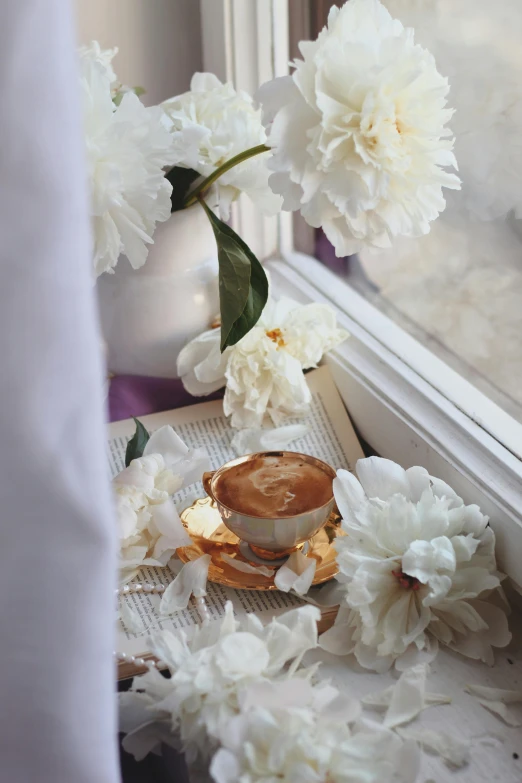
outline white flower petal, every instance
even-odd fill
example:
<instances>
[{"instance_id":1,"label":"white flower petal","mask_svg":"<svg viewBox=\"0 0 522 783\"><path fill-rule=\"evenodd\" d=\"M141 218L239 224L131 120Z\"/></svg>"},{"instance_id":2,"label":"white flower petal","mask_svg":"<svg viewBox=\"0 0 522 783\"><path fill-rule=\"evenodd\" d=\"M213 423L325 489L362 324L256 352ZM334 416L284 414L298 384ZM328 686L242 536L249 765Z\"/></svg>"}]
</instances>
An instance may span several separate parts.
<instances>
[{"instance_id":1,"label":"white flower petal","mask_svg":"<svg viewBox=\"0 0 522 783\"><path fill-rule=\"evenodd\" d=\"M362 506L366 499L364 491L361 485L355 476L347 470L338 470L337 475L333 482L333 487L336 503L344 521L353 523L355 521L354 512Z\"/></svg>"},{"instance_id":2,"label":"white flower petal","mask_svg":"<svg viewBox=\"0 0 522 783\"><path fill-rule=\"evenodd\" d=\"M379 693L371 694L364 696L361 700L364 706L378 710L386 710L390 705L394 692L395 685L391 685ZM430 706L434 706L446 704L450 704L452 700L450 696L442 694L426 692L424 695L424 705L422 710Z\"/></svg>"},{"instance_id":3,"label":"white flower petal","mask_svg":"<svg viewBox=\"0 0 522 783\"><path fill-rule=\"evenodd\" d=\"M141 618L137 611L130 606L124 598L121 602L119 612L120 619L125 630L132 633L139 634L143 634L148 630L147 626L143 623Z\"/></svg>"},{"instance_id":4,"label":"white flower petal","mask_svg":"<svg viewBox=\"0 0 522 783\"><path fill-rule=\"evenodd\" d=\"M304 555L300 550L295 550L289 557L285 564L280 567L275 576L274 582L277 588L284 592L288 592L292 589L301 596L307 593L312 583L315 573L317 562L315 558L310 558Z\"/></svg>"},{"instance_id":5,"label":"white flower petal","mask_svg":"<svg viewBox=\"0 0 522 783\"><path fill-rule=\"evenodd\" d=\"M390 703L384 718L384 725L389 728L393 728L399 725L413 720L425 707L425 690L427 673L428 669L426 664L420 664L407 671L402 673L398 681L393 687Z\"/></svg>"},{"instance_id":6,"label":"white flower petal","mask_svg":"<svg viewBox=\"0 0 522 783\"><path fill-rule=\"evenodd\" d=\"M433 662L437 656L439 648L438 640L432 636L428 636L426 648L419 650L415 644L411 644L405 652L396 659L395 664L395 669L401 673L420 663L429 664Z\"/></svg>"},{"instance_id":7,"label":"white flower petal","mask_svg":"<svg viewBox=\"0 0 522 783\"><path fill-rule=\"evenodd\" d=\"M414 466L406 470L406 474L409 485L409 498L414 502L418 502L421 498L424 491L430 488L430 477L428 471L424 468L418 466Z\"/></svg>"},{"instance_id":8,"label":"white flower petal","mask_svg":"<svg viewBox=\"0 0 522 783\"><path fill-rule=\"evenodd\" d=\"M377 457L369 457L358 461L356 467L357 476L368 498L379 498L386 501L394 494L400 494L409 499L410 486L406 472L401 466L389 460Z\"/></svg>"},{"instance_id":9,"label":"white flower petal","mask_svg":"<svg viewBox=\"0 0 522 783\"><path fill-rule=\"evenodd\" d=\"M225 373L227 358L227 352L220 354L220 329L212 329L196 337L183 348L178 356L177 363L177 374L184 379L184 384L188 391L196 395L203 394L209 394L225 385ZM188 386L188 378L192 372L191 383L200 385L203 390L194 392Z\"/></svg>"},{"instance_id":10,"label":"white flower petal","mask_svg":"<svg viewBox=\"0 0 522 783\"><path fill-rule=\"evenodd\" d=\"M354 651L356 644L356 639L354 639L354 634L356 626L355 622L353 621L355 613L349 610L345 607L341 607L337 615L333 626L323 633L319 638L319 647L324 650L333 654L342 656L350 654Z\"/></svg>"},{"instance_id":11,"label":"white flower petal","mask_svg":"<svg viewBox=\"0 0 522 783\"><path fill-rule=\"evenodd\" d=\"M174 633L170 631L156 632L150 634L150 645L151 651L155 654L158 659L168 665L171 669L175 670L182 665L190 654L184 633Z\"/></svg>"},{"instance_id":12,"label":"white flower petal","mask_svg":"<svg viewBox=\"0 0 522 783\"><path fill-rule=\"evenodd\" d=\"M212 778L216 783L238 783L240 772L240 767L236 757L232 752L221 747L213 757L211 762L209 771Z\"/></svg>"},{"instance_id":13,"label":"white flower petal","mask_svg":"<svg viewBox=\"0 0 522 783\"><path fill-rule=\"evenodd\" d=\"M206 594L206 584L208 576L208 571L211 560L211 555L203 555L195 560L187 562L172 582L167 587L162 597L159 608L160 615L166 616L186 608L193 593L197 598Z\"/></svg>"},{"instance_id":14,"label":"white flower petal","mask_svg":"<svg viewBox=\"0 0 522 783\"><path fill-rule=\"evenodd\" d=\"M268 577L272 576L275 571L264 566L254 566L248 563L230 556L225 552L221 552L221 559L233 568L244 573L257 574Z\"/></svg>"},{"instance_id":15,"label":"white flower petal","mask_svg":"<svg viewBox=\"0 0 522 783\"><path fill-rule=\"evenodd\" d=\"M161 535L157 540L152 554L154 558L160 557L166 549L170 549L174 552L178 548L192 545L192 540L184 527L178 514L173 499L169 498L165 502L151 507L151 516L157 529Z\"/></svg>"},{"instance_id":16,"label":"white flower petal","mask_svg":"<svg viewBox=\"0 0 522 783\"><path fill-rule=\"evenodd\" d=\"M188 447L169 425L165 425L151 434L143 452L143 456L158 453L162 454L166 466L173 470L176 462L180 459L185 458L189 451Z\"/></svg>"},{"instance_id":17,"label":"white flower petal","mask_svg":"<svg viewBox=\"0 0 522 783\"><path fill-rule=\"evenodd\" d=\"M454 767L462 767L469 763L470 755L470 745L469 741L451 734L446 733L424 728L410 727L406 728L397 728L397 732L401 737L415 741L427 751L433 753L438 754L445 762Z\"/></svg>"},{"instance_id":18,"label":"white flower petal","mask_svg":"<svg viewBox=\"0 0 522 783\"><path fill-rule=\"evenodd\" d=\"M468 684L465 689L470 693L485 700L499 701L505 703L511 703L522 702L522 690L518 689L505 689L495 688L478 684Z\"/></svg>"},{"instance_id":19,"label":"white flower petal","mask_svg":"<svg viewBox=\"0 0 522 783\"><path fill-rule=\"evenodd\" d=\"M236 433L232 439L231 444L232 448L238 456L263 451L281 450L286 449L289 444L295 440L303 438L309 433L309 426L302 424L296 424L294 425L287 425L271 429L253 428L242 430Z\"/></svg>"},{"instance_id":20,"label":"white flower petal","mask_svg":"<svg viewBox=\"0 0 522 783\"><path fill-rule=\"evenodd\" d=\"M335 581L331 581L323 585L311 588L303 599L312 604L322 608L326 608L338 606L342 603L346 592L346 588Z\"/></svg>"},{"instance_id":21,"label":"white flower petal","mask_svg":"<svg viewBox=\"0 0 522 783\"><path fill-rule=\"evenodd\" d=\"M504 702L478 698L477 701L486 709L497 716L508 725L514 727L518 727L522 726L522 722L509 711Z\"/></svg>"},{"instance_id":22,"label":"white flower petal","mask_svg":"<svg viewBox=\"0 0 522 783\"><path fill-rule=\"evenodd\" d=\"M309 683L299 678L295 678L277 682L264 681L251 684L240 694L240 705L242 710L247 711L254 707L269 709L303 708L311 704L314 694L314 689ZM335 695L339 694L335 690Z\"/></svg>"},{"instance_id":23,"label":"white flower petal","mask_svg":"<svg viewBox=\"0 0 522 783\"><path fill-rule=\"evenodd\" d=\"M141 761L150 753L159 753L163 741L170 745L171 739L171 734L168 726L162 726L155 720L145 723L137 729L126 734L122 741L122 746L126 752L131 754L137 761Z\"/></svg>"}]
</instances>

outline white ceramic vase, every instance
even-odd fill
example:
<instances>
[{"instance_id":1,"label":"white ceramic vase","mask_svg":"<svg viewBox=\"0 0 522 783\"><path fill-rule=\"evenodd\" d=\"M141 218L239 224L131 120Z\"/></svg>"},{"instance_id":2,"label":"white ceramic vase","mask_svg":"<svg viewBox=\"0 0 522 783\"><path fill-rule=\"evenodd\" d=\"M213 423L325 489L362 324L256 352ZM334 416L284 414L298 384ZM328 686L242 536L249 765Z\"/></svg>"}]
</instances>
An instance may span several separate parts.
<instances>
[{"instance_id":1,"label":"white ceramic vase","mask_svg":"<svg viewBox=\"0 0 522 783\"><path fill-rule=\"evenodd\" d=\"M102 330L107 347L108 371L117 374L129 374L168 378L177 378L176 359L181 349L187 342L208 328L219 312L217 247L211 226L201 206L197 204L188 209L176 212L165 222L157 224L147 260L141 269L135 271L125 257L120 258L114 274L104 274L98 279L97 284Z\"/></svg>"}]
</instances>

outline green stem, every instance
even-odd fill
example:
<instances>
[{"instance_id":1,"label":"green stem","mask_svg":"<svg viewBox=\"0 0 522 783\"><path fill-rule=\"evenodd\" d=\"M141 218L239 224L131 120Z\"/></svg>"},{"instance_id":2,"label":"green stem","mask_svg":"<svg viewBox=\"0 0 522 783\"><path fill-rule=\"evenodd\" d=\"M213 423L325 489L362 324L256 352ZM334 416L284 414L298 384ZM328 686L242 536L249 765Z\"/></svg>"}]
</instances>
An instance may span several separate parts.
<instances>
[{"instance_id":1,"label":"green stem","mask_svg":"<svg viewBox=\"0 0 522 783\"><path fill-rule=\"evenodd\" d=\"M200 195L205 191L223 174L235 166L247 160L252 157L270 150L269 146L263 145L259 145L240 153L224 163L208 176L191 192L187 196L185 200L184 206L188 207L196 203Z\"/></svg>"}]
</instances>

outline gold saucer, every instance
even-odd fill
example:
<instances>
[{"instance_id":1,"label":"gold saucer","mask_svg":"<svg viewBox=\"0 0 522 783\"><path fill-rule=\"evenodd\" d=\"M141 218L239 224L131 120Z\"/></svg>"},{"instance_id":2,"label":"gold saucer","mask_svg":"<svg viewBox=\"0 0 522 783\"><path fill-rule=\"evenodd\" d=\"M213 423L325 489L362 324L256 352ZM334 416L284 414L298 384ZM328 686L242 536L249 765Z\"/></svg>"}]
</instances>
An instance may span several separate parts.
<instances>
[{"instance_id":1,"label":"gold saucer","mask_svg":"<svg viewBox=\"0 0 522 783\"><path fill-rule=\"evenodd\" d=\"M243 544L237 536L225 527L215 504L210 497L197 500L181 514L181 520L193 540L193 545L176 550L180 559L184 563L210 553L211 559L208 577L210 581L238 589L261 590L275 590L274 577L282 562L261 561ZM307 556L316 558L317 564L313 584L321 584L331 579L337 574L338 570L333 542L336 537L344 535L340 527L340 516L335 509L330 516L325 526L307 542ZM239 570L222 558L223 554L247 567L253 566L258 568L262 566L272 572L270 576Z\"/></svg>"}]
</instances>

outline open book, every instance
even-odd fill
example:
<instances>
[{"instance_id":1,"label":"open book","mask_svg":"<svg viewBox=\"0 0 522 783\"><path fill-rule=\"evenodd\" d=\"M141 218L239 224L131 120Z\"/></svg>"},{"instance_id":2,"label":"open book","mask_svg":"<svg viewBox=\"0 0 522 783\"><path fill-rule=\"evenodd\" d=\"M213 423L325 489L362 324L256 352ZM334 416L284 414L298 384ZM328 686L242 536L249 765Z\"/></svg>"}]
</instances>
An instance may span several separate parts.
<instances>
[{"instance_id":1,"label":"open book","mask_svg":"<svg viewBox=\"0 0 522 783\"><path fill-rule=\"evenodd\" d=\"M309 454L325 461L335 468L353 469L358 459L364 456L344 406L327 367L321 367L305 376L312 394L311 412L305 419L293 420L287 423L305 423L310 430L306 436L291 443L286 449ZM206 448L213 470L237 456L230 445L234 433L223 416L222 401L213 401L165 412L143 416L140 420L150 433L165 425L171 425L190 448L201 447ZM132 632L119 621L118 625L117 650L137 657L149 658L146 648L147 631L166 629L172 630L183 629L187 634L201 621L194 605L166 619L160 618L157 612L161 597L155 594L133 593L120 599L133 609L143 628ZM230 600L239 619L245 613L255 611L264 622L292 607L304 603L297 596L276 591L236 590L209 582L206 600L212 618L217 619L222 616L225 603ZM113 476L123 469L127 442L134 435L135 425L132 419L109 424L108 449L110 469ZM168 584L175 576L168 568L143 567L135 581ZM199 482L179 491L174 497L179 513L197 498L206 496ZM127 663L120 663L118 669L119 680L139 672L136 667ZM324 611L320 631L325 630L334 620L336 609Z\"/></svg>"}]
</instances>

